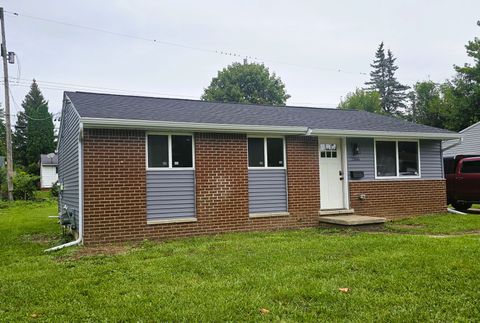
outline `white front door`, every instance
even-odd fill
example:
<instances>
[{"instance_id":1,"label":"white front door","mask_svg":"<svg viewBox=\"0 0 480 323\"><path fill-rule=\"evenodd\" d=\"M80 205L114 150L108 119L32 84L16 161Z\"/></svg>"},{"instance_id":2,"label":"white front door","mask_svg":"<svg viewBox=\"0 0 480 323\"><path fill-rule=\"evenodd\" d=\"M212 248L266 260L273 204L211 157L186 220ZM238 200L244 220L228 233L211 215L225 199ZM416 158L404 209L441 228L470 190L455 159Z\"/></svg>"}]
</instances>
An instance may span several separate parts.
<instances>
[{"instance_id":1,"label":"white front door","mask_svg":"<svg viewBox=\"0 0 480 323\"><path fill-rule=\"evenodd\" d=\"M322 210L329 209L340 209L344 208L343 175L342 149L341 144L342 142L340 138L319 138L320 180L320 186L321 208Z\"/></svg>"}]
</instances>

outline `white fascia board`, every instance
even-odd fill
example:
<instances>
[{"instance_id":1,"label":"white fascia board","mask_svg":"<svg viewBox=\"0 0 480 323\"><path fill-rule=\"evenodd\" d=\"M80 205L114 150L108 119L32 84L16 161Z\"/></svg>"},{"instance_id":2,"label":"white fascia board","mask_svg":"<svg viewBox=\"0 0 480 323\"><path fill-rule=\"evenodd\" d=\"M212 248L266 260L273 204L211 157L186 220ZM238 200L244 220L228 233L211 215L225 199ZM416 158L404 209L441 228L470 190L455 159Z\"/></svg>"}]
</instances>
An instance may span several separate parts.
<instances>
[{"instance_id":1,"label":"white fascia board","mask_svg":"<svg viewBox=\"0 0 480 323\"><path fill-rule=\"evenodd\" d=\"M156 121L145 120L123 119L97 118L89 118L85 117L80 119L85 128L105 128L155 130L170 131L190 131L213 132L246 133L267 133L290 134L305 134L308 127L255 125L227 124L198 123L182 122Z\"/></svg>"},{"instance_id":2,"label":"white fascia board","mask_svg":"<svg viewBox=\"0 0 480 323\"><path fill-rule=\"evenodd\" d=\"M393 138L397 139L399 138L432 139L442 140L447 139L455 139L462 138L462 135L458 133L434 133L412 132L379 131L357 130L328 129L327 129L312 129L312 135L321 136L334 136L357 137L364 137Z\"/></svg>"}]
</instances>

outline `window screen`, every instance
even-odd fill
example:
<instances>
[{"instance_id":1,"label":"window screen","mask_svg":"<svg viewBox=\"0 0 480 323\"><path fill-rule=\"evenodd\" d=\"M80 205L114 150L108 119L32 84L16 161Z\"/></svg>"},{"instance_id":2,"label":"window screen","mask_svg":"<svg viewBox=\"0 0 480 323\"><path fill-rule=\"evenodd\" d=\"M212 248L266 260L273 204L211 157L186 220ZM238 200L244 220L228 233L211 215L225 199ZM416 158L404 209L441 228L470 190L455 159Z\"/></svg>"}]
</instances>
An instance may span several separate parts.
<instances>
[{"instance_id":1,"label":"window screen","mask_svg":"<svg viewBox=\"0 0 480 323\"><path fill-rule=\"evenodd\" d=\"M398 141L399 171L400 176L416 176L419 174L418 159L418 142L404 142Z\"/></svg>"},{"instance_id":2,"label":"window screen","mask_svg":"<svg viewBox=\"0 0 480 323\"><path fill-rule=\"evenodd\" d=\"M381 177L392 176L397 176L396 161L396 142L392 141L376 141L376 161L377 165L376 173L377 171L377 176Z\"/></svg>"},{"instance_id":3,"label":"window screen","mask_svg":"<svg viewBox=\"0 0 480 323\"><path fill-rule=\"evenodd\" d=\"M262 138L248 138L248 163L249 167L264 167L265 165L264 150L264 139Z\"/></svg>"},{"instance_id":4,"label":"window screen","mask_svg":"<svg viewBox=\"0 0 480 323\"><path fill-rule=\"evenodd\" d=\"M192 154L192 136L178 135L172 135L171 139L172 145L172 167L193 167Z\"/></svg>"},{"instance_id":5,"label":"window screen","mask_svg":"<svg viewBox=\"0 0 480 323\"><path fill-rule=\"evenodd\" d=\"M284 160L283 139L281 138L267 138L267 149L268 167L283 167L284 165Z\"/></svg>"},{"instance_id":6,"label":"window screen","mask_svg":"<svg viewBox=\"0 0 480 323\"><path fill-rule=\"evenodd\" d=\"M461 171L461 173L480 173L480 161L465 161L462 166Z\"/></svg>"},{"instance_id":7,"label":"window screen","mask_svg":"<svg viewBox=\"0 0 480 323\"><path fill-rule=\"evenodd\" d=\"M168 149L168 135L148 135L148 167L168 167L169 162Z\"/></svg>"}]
</instances>

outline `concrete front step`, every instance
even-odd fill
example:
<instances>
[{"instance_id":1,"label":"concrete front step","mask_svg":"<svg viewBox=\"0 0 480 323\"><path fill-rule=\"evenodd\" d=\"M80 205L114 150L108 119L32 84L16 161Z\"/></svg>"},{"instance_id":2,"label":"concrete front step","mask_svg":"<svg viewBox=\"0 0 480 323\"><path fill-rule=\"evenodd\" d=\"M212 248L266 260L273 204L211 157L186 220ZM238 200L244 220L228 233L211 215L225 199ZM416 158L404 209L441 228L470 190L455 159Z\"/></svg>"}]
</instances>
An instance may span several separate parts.
<instances>
[{"instance_id":1,"label":"concrete front step","mask_svg":"<svg viewBox=\"0 0 480 323\"><path fill-rule=\"evenodd\" d=\"M354 213L354 209L328 209L326 210L320 210L319 213L320 216L337 215L343 215L352 214Z\"/></svg>"},{"instance_id":2,"label":"concrete front step","mask_svg":"<svg viewBox=\"0 0 480 323\"><path fill-rule=\"evenodd\" d=\"M325 223L346 226L371 225L372 224L382 224L386 222L386 218L376 217L365 216L353 215L334 215L332 216L320 216L318 220L322 223Z\"/></svg>"}]
</instances>

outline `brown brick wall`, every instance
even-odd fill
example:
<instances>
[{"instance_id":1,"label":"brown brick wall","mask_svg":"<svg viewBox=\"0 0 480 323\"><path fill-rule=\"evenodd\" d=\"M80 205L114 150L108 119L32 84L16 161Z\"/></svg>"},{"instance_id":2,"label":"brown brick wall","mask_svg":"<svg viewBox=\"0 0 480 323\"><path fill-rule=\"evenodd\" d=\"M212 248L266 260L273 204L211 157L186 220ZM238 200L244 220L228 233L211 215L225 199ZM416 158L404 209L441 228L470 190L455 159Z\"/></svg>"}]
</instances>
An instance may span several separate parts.
<instances>
[{"instance_id":1,"label":"brown brick wall","mask_svg":"<svg viewBox=\"0 0 480 323\"><path fill-rule=\"evenodd\" d=\"M352 181L349 183L350 189L350 207L355 209L355 213L360 215L377 216L385 217L389 219L393 219L417 215L440 213L446 211L446 205L445 180L404 180L392 181ZM363 200L358 199L360 194L365 194L367 199Z\"/></svg>"},{"instance_id":2,"label":"brown brick wall","mask_svg":"<svg viewBox=\"0 0 480 323\"><path fill-rule=\"evenodd\" d=\"M200 133L195 135L195 157L197 222L189 223L154 224L147 225L146 214L145 132L140 131L110 130L96 130L86 129L84 141L84 169L85 177L84 200L84 238L86 244L143 239L164 239L185 236L226 232L260 230L270 230L284 228L297 228L317 225L319 202L318 158L316 138L286 137L287 173L290 217L248 218L248 187L247 140L245 135Z\"/></svg>"},{"instance_id":3,"label":"brown brick wall","mask_svg":"<svg viewBox=\"0 0 480 323\"><path fill-rule=\"evenodd\" d=\"M85 129L83 146L84 160L84 243L120 240L138 239L146 223L146 187L145 152L145 136L143 131L121 130L109 130Z\"/></svg>"},{"instance_id":4,"label":"brown brick wall","mask_svg":"<svg viewBox=\"0 0 480 323\"><path fill-rule=\"evenodd\" d=\"M247 140L245 135L201 133L195 135L196 210L197 222L189 223L147 224L146 213L146 177L145 132L130 130L104 130L84 129L84 240L86 244L145 239L165 239L186 236L227 232L312 227L318 225L318 213L320 206L319 177L317 137L286 136L288 196L289 217L249 218L248 209L248 187ZM391 218L422 214L443 212L445 208L445 184L443 180L410 180L406 181L366 181L350 182L351 207L360 215L384 216ZM364 202L357 199L362 192L368 197Z\"/></svg>"}]
</instances>

